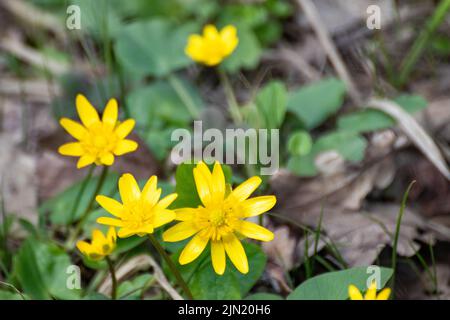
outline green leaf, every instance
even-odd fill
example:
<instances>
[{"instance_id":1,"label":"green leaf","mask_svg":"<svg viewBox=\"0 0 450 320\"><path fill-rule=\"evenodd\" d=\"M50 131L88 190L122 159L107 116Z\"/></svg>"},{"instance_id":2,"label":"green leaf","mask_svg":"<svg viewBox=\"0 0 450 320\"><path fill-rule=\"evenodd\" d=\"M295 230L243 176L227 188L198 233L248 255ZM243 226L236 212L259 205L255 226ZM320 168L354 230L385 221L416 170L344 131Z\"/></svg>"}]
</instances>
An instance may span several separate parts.
<instances>
[{"instance_id":1,"label":"green leaf","mask_svg":"<svg viewBox=\"0 0 450 320\"><path fill-rule=\"evenodd\" d=\"M190 207L195 208L202 203L198 195L193 174L193 170L197 164L182 163L177 168L175 177L176 181L176 192L178 196L173 205L174 208ZM222 165L222 169L225 177L226 183L231 183L232 173L231 168L226 165ZM210 169L212 168L212 165L209 165Z\"/></svg>"},{"instance_id":2,"label":"green leaf","mask_svg":"<svg viewBox=\"0 0 450 320\"><path fill-rule=\"evenodd\" d=\"M23 300L23 298L19 293L10 291L2 290L0 290L0 300ZM25 299L27 299L26 296Z\"/></svg>"},{"instance_id":3,"label":"green leaf","mask_svg":"<svg viewBox=\"0 0 450 320\"><path fill-rule=\"evenodd\" d=\"M139 299L143 288L150 280L154 278L152 274L144 274L137 276L131 280L124 281L120 284L118 288L117 295L120 299L125 299L130 300L135 299Z\"/></svg>"},{"instance_id":4,"label":"green leaf","mask_svg":"<svg viewBox=\"0 0 450 320\"><path fill-rule=\"evenodd\" d=\"M285 300L280 295L269 293L256 293L246 297L245 300Z\"/></svg>"},{"instance_id":5,"label":"green leaf","mask_svg":"<svg viewBox=\"0 0 450 320\"><path fill-rule=\"evenodd\" d=\"M127 105L130 106L129 111L132 118L136 119L138 126L146 128L155 128L159 129L160 123L178 125L186 125L192 120L192 116L187 112L187 108L184 103L180 98L177 93L167 81L159 80L147 86L136 89L129 94L127 98ZM197 89L186 81L179 81L191 100L199 113L202 109L204 104Z\"/></svg>"},{"instance_id":6,"label":"green leaf","mask_svg":"<svg viewBox=\"0 0 450 320\"><path fill-rule=\"evenodd\" d=\"M80 290L76 289L72 290L67 287L66 283L69 275L66 273L67 269L72 263L68 255L60 248L50 243L40 242L36 239L28 238L22 246L14 261L14 273L17 277L25 293L29 294L34 299L48 299L52 297L59 299L76 299L80 297Z\"/></svg>"},{"instance_id":7,"label":"green leaf","mask_svg":"<svg viewBox=\"0 0 450 320\"><path fill-rule=\"evenodd\" d=\"M261 276L265 268L267 258L258 245L248 243L243 243L249 262L249 272L245 275L236 270L232 264L228 259L225 273L221 276L216 274L213 269L209 254L207 253L206 259L201 260L200 256L197 261L201 264L192 274L192 278L190 278L189 285L195 299L212 299L216 300L231 299L240 299L248 293Z\"/></svg>"},{"instance_id":8,"label":"green leaf","mask_svg":"<svg viewBox=\"0 0 450 320\"><path fill-rule=\"evenodd\" d=\"M317 175L318 171L314 164L315 155L311 153L308 154L303 156L294 156L290 157L287 164L287 168L292 172L299 176L304 177L312 177L316 175Z\"/></svg>"},{"instance_id":9,"label":"green leaf","mask_svg":"<svg viewBox=\"0 0 450 320\"><path fill-rule=\"evenodd\" d=\"M320 125L328 118L339 110L343 103L346 90L344 83L338 79L333 78L325 80L322 80L313 84L303 87L290 93L287 109L299 118L307 129L312 129Z\"/></svg>"},{"instance_id":10,"label":"green leaf","mask_svg":"<svg viewBox=\"0 0 450 320\"><path fill-rule=\"evenodd\" d=\"M287 298L289 300L346 300L348 297L348 288L350 284L356 285L360 291L364 292L366 289L366 285L367 281L372 274L368 272L368 267L356 267L350 269L322 274L307 280L297 287ZM380 284L383 288L392 275L393 270L389 268L380 267Z\"/></svg>"},{"instance_id":11,"label":"green leaf","mask_svg":"<svg viewBox=\"0 0 450 320\"><path fill-rule=\"evenodd\" d=\"M295 155L300 156L308 154L311 151L312 147L312 139L310 135L307 131L301 130L297 131L296 131L291 134L288 140L288 151L289 151L291 155Z\"/></svg>"},{"instance_id":12,"label":"green leaf","mask_svg":"<svg viewBox=\"0 0 450 320\"><path fill-rule=\"evenodd\" d=\"M24 292L34 299L49 299L51 298L41 273L37 262L37 258L31 238L24 242L18 253L14 258L14 274L18 279Z\"/></svg>"},{"instance_id":13,"label":"green leaf","mask_svg":"<svg viewBox=\"0 0 450 320\"><path fill-rule=\"evenodd\" d=\"M338 128L342 130L363 133L389 128L395 125L395 120L391 117L381 111L368 108L368 109L361 110L339 117L337 122ZM426 100L422 97L417 95L408 95L404 94L393 100L408 112L411 113L417 112L426 108L427 104Z\"/></svg>"},{"instance_id":14,"label":"green leaf","mask_svg":"<svg viewBox=\"0 0 450 320\"><path fill-rule=\"evenodd\" d=\"M332 131L334 132L327 133L321 136L318 140L314 142L311 152L303 156L295 155L289 158L287 166L290 171L300 176L310 177L317 174L317 170L314 163L315 159L319 153L330 150L336 150L345 159L352 162L357 162L363 160L367 143L363 137L357 133L349 131Z\"/></svg>"},{"instance_id":15,"label":"green leaf","mask_svg":"<svg viewBox=\"0 0 450 320\"><path fill-rule=\"evenodd\" d=\"M186 45L188 36L197 30L196 24L192 23L178 26L166 20L160 19L151 19L153 20L134 22L124 27L122 31L118 34L115 46L115 51L119 61L129 72L143 75L151 75L157 77L163 77L174 71L188 66L192 61L185 54L184 49Z\"/></svg>"},{"instance_id":16,"label":"green leaf","mask_svg":"<svg viewBox=\"0 0 450 320\"><path fill-rule=\"evenodd\" d=\"M56 225L67 225L79 219L86 209L95 190L99 177L91 177L81 197L73 218L71 217L72 209L74 206L74 201L77 197L79 191L82 187L83 179L80 181L74 184L53 198L41 205L39 211L41 215L46 212L50 212L50 221ZM106 178L104 183L98 194L108 195L112 194L115 189L116 191L118 176L116 173L110 172Z\"/></svg>"},{"instance_id":17,"label":"green leaf","mask_svg":"<svg viewBox=\"0 0 450 320\"><path fill-rule=\"evenodd\" d=\"M286 111L287 99L287 90L283 82L279 81L271 81L262 88L258 93L256 97L256 105L263 119L264 124L263 128L272 129L279 128L283 122L285 115Z\"/></svg>"},{"instance_id":18,"label":"green leaf","mask_svg":"<svg viewBox=\"0 0 450 320\"><path fill-rule=\"evenodd\" d=\"M262 49L254 33L247 27L237 25L237 34L239 39L239 43L235 51L228 57L222 62L221 66L227 71L231 73L235 73L242 69L251 69L255 68L258 64L262 53Z\"/></svg>"},{"instance_id":19,"label":"green leaf","mask_svg":"<svg viewBox=\"0 0 450 320\"><path fill-rule=\"evenodd\" d=\"M313 147L313 151L316 155L321 152L331 150L335 150L339 152L345 159L350 161L355 162L361 161L364 157L365 150L367 146L366 140L361 136L357 134L349 132L341 131L337 131L322 135L315 143Z\"/></svg>"}]
</instances>

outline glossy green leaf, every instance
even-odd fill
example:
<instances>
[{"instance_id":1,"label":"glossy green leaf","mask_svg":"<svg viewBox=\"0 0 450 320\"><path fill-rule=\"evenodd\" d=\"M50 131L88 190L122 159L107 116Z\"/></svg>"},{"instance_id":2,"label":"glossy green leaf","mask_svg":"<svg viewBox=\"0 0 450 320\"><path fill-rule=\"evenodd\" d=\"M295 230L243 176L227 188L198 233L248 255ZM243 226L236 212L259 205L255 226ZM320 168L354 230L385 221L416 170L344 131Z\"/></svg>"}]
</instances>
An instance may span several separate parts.
<instances>
[{"instance_id":1,"label":"glossy green leaf","mask_svg":"<svg viewBox=\"0 0 450 320\"><path fill-rule=\"evenodd\" d=\"M344 83L338 79L332 78L330 79L322 80L294 91L290 93L287 107L289 111L296 115L302 122L307 129L312 129L318 126L339 110L343 103L346 90Z\"/></svg>"},{"instance_id":2,"label":"glossy green leaf","mask_svg":"<svg viewBox=\"0 0 450 320\"><path fill-rule=\"evenodd\" d=\"M302 156L307 154L311 152L312 146L312 139L308 132L306 131L301 130L299 131L293 132L290 136L288 140L288 150L292 156L293 155Z\"/></svg>"},{"instance_id":3,"label":"glossy green leaf","mask_svg":"<svg viewBox=\"0 0 450 320\"><path fill-rule=\"evenodd\" d=\"M115 50L118 60L127 71L141 75L150 75L158 77L166 76L172 72L185 67L193 62L185 54L184 49L187 43L187 39L190 34L196 32L198 28L195 24L191 23L179 26L163 19L151 19L153 20L135 22L123 27L122 31L118 34L115 45Z\"/></svg>"},{"instance_id":4,"label":"glossy green leaf","mask_svg":"<svg viewBox=\"0 0 450 320\"><path fill-rule=\"evenodd\" d=\"M340 271L325 273L314 277L307 280L298 286L287 298L289 300L344 300L348 299L348 288L351 283L360 289L359 290L363 292L367 290L367 282L373 274L373 269L368 269L371 267L357 267ZM391 277L393 272L391 268L380 267L380 284L383 288Z\"/></svg>"}]
</instances>

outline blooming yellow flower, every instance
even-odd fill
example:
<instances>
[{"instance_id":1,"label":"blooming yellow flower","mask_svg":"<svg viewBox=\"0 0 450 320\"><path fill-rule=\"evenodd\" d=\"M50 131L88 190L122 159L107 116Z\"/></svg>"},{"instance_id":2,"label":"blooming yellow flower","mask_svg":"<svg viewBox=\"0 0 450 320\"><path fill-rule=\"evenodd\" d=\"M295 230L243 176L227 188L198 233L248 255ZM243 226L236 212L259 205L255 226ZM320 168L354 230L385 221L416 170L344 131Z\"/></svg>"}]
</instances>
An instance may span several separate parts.
<instances>
[{"instance_id":1,"label":"blooming yellow flower","mask_svg":"<svg viewBox=\"0 0 450 320\"><path fill-rule=\"evenodd\" d=\"M134 177L130 174L123 174L119 180L119 190L121 199L123 204L111 198L100 195L96 197L96 201L107 211L112 214L116 218L106 217L101 217L97 219L98 223L116 227L120 227L117 235L121 238L129 237L136 234L140 236L153 233L154 229L170 222L175 218L175 212L166 208L176 199L177 194L173 193L160 200L161 189L157 187L157 177L153 176L149 179L141 191Z\"/></svg>"},{"instance_id":2,"label":"blooming yellow flower","mask_svg":"<svg viewBox=\"0 0 450 320\"><path fill-rule=\"evenodd\" d=\"M135 125L134 119L129 119L121 123L118 122L118 105L116 99L110 99L106 106L101 120L96 110L83 95L78 94L76 98L76 107L82 124L67 118L62 118L60 121L61 126L78 141L64 144L59 149L60 154L69 156L80 157L76 167L81 168L94 163L98 165L112 165L114 162L114 156L119 156L136 150L138 146L136 142L125 138L132 130Z\"/></svg>"},{"instance_id":3,"label":"blooming yellow flower","mask_svg":"<svg viewBox=\"0 0 450 320\"><path fill-rule=\"evenodd\" d=\"M228 25L219 32L217 28L213 25L206 25L203 30L203 35L195 34L189 36L187 45L184 52L192 59L197 62L202 63L208 66L214 66L220 63L235 50L238 44L237 29L232 25Z\"/></svg>"},{"instance_id":4,"label":"blooming yellow flower","mask_svg":"<svg viewBox=\"0 0 450 320\"><path fill-rule=\"evenodd\" d=\"M94 229L92 233L92 237L91 244L85 241L78 241L76 245L80 252L87 257L92 260L101 260L106 256L112 253L116 246L116 232L114 227L110 227L106 235L106 237L99 229Z\"/></svg>"},{"instance_id":5,"label":"blooming yellow flower","mask_svg":"<svg viewBox=\"0 0 450 320\"><path fill-rule=\"evenodd\" d=\"M356 286L352 285L349 286L348 290L349 296L351 300L388 300L391 292L391 288L385 288L380 292L379 292L377 296L377 291L376 282L372 282L371 286L368 289L364 297L363 298L362 294Z\"/></svg>"},{"instance_id":6,"label":"blooming yellow flower","mask_svg":"<svg viewBox=\"0 0 450 320\"><path fill-rule=\"evenodd\" d=\"M231 261L241 273L247 273L249 269L246 254L238 236L242 236L263 241L271 241L274 236L272 232L261 226L244 219L259 215L271 209L276 203L276 196L261 196L248 199L253 192L261 183L261 179L256 176L247 180L233 190L227 189L221 164L215 162L212 173L204 162L199 162L193 171L197 192L203 205L196 208L185 208L176 210L176 220L182 221L164 232L163 241L173 242L180 241L194 236L180 254L179 263L183 265L192 262L202 253L209 241L211 241L211 256L213 267L216 273L221 275L225 272L227 254Z\"/></svg>"}]
</instances>

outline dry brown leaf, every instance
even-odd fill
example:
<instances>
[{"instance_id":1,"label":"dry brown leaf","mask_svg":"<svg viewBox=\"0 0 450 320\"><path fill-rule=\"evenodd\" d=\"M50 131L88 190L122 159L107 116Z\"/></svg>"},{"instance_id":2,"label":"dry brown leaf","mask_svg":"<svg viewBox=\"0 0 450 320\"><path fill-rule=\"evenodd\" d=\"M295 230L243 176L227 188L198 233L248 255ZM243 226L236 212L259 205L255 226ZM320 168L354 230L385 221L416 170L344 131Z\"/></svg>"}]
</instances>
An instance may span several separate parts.
<instances>
[{"instance_id":1,"label":"dry brown leaf","mask_svg":"<svg viewBox=\"0 0 450 320\"><path fill-rule=\"evenodd\" d=\"M439 149L431 138L427 133L410 114L393 101L380 99L371 99L367 104L370 108L374 108L382 111L394 118L397 122L402 130L436 167L450 182L450 172L446 163Z\"/></svg>"},{"instance_id":2,"label":"dry brown leaf","mask_svg":"<svg viewBox=\"0 0 450 320\"><path fill-rule=\"evenodd\" d=\"M294 265L294 253L296 246L297 242L295 238L290 234L290 229L286 226L282 226L274 229L273 231L275 236L273 241L263 243L262 247L264 251L270 259L280 266L287 270L291 270Z\"/></svg>"}]
</instances>

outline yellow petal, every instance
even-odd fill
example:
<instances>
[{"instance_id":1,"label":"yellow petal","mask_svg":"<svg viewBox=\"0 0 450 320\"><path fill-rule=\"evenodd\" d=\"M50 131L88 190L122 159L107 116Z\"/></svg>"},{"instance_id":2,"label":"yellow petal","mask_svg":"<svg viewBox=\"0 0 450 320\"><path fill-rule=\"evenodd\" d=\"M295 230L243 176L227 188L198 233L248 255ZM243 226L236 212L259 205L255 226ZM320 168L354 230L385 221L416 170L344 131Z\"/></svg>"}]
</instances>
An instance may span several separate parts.
<instances>
[{"instance_id":1,"label":"yellow petal","mask_svg":"<svg viewBox=\"0 0 450 320\"><path fill-rule=\"evenodd\" d=\"M82 146L79 142L74 142L70 143L67 143L59 147L58 152L63 155L70 156L82 156L85 152Z\"/></svg>"},{"instance_id":2,"label":"yellow petal","mask_svg":"<svg viewBox=\"0 0 450 320\"><path fill-rule=\"evenodd\" d=\"M76 139L79 140L83 139L87 132L86 128L84 127L80 124L79 123L67 118L62 118L60 121L60 125L72 136Z\"/></svg>"},{"instance_id":3,"label":"yellow petal","mask_svg":"<svg viewBox=\"0 0 450 320\"><path fill-rule=\"evenodd\" d=\"M157 186L157 176L155 176L155 175L150 177L148 181L146 183L142 191L142 197L147 205L151 207L152 207L156 204L159 199L161 192L160 188L158 193Z\"/></svg>"},{"instance_id":4,"label":"yellow petal","mask_svg":"<svg viewBox=\"0 0 450 320\"><path fill-rule=\"evenodd\" d=\"M247 199L258 187L261 184L262 180L257 176L255 176L248 179L242 183L235 189L231 192L230 196L237 200L238 201L243 201Z\"/></svg>"},{"instance_id":5,"label":"yellow petal","mask_svg":"<svg viewBox=\"0 0 450 320\"><path fill-rule=\"evenodd\" d=\"M76 107L80 118L83 124L88 128L94 124L100 121L99 116L96 110L86 98L86 97L80 94L78 94L76 98Z\"/></svg>"},{"instance_id":6,"label":"yellow petal","mask_svg":"<svg viewBox=\"0 0 450 320\"><path fill-rule=\"evenodd\" d=\"M221 38L224 46L223 51L224 56L228 56L229 55L234 51L237 46L239 41L237 35L237 30L234 26L230 25L228 25L221 30L220 35Z\"/></svg>"},{"instance_id":7,"label":"yellow petal","mask_svg":"<svg viewBox=\"0 0 450 320\"><path fill-rule=\"evenodd\" d=\"M85 241L78 241L76 244L76 246L81 253L87 256L91 253L91 245Z\"/></svg>"},{"instance_id":8,"label":"yellow petal","mask_svg":"<svg viewBox=\"0 0 450 320\"><path fill-rule=\"evenodd\" d=\"M135 120L131 119L128 119L118 125L115 131L116 135L121 139L124 139L133 129L135 125Z\"/></svg>"},{"instance_id":9,"label":"yellow petal","mask_svg":"<svg viewBox=\"0 0 450 320\"><path fill-rule=\"evenodd\" d=\"M77 168L79 169L87 166L95 162L96 158L93 156L89 154L85 154L81 156L77 163Z\"/></svg>"},{"instance_id":10,"label":"yellow petal","mask_svg":"<svg viewBox=\"0 0 450 320\"><path fill-rule=\"evenodd\" d=\"M213 267L216 273L220 275L224 273L226 265L226 259L224 246L222 242L220 241L212 241L211 244L211 256Z\"/></svg>"},{"instance_id":11,"label":"yellow petal","mask_svg":"<svg viewBox=\"0 0 450 320\"><path fill-rule=\"evenodd\" d=\"M163 198L158 202L157 207L160 209L165 209L173 203L174 202L178 195L175 193L171 194L170 194Z\"/></svg>"},{"instance_id":12,"label":"yellow petal","mask_svg":"<svg viewBox=\"0 0 450 320\"><path fill-rule=\"evenodd\" d=\"M174 210L176 214L176 220L184 221L188 221L194 219L196 213L196 209L192 208L179 208L181 209L176 209Z\"/></svg>"},{"instance_id":13,"label":"yellow petal","mask_svg":"<svg viewBox=\"0 0 450 320\"><path fill-rule=\"evenodd\" d=\"M118 232L118 237L121 238L126 238L136 234L135 230L130 229L126 228L120 228Z\"/></svg>"},{"instance_id":14,"label":"yellow petal","mask_svg":"<svg viewBox=\"0 0 450 320\"><path fill-rule=\"evenodd\" d=\"M206 246L209 240L209 238L201 234L198 234L192 238L188 243L181 253L179 259L179 263L182 265L187 264L193 261L194 260L202 253Z\"/></svg>"},{"instance_id":15,"label":"yellow petal","mask_svg":"<svg viewBox=\"0 0 450 320\"><path fill-rule=\"evenodd\" d=\"M101 195L96 196L96 200L100 205L102 207L107 211L113 215L120 218L123 212L123 205L119 202L117 200Z\"/></svg>"},{"instance_id":16,"label":"yellow petal","mask_svg":"<svg viewBox=\"0 0 450 320\"><path fill-rule=\"evenodd\" d=\"M153 222L153 228L157 228L170 222L174 220L176 216L175 214L176 213L171 210L164 209L162 210L157 210L155 213L155 214Z\"/></svg>"},{"instance_id":17,"label":"yellow petal","mask_svg":"<svg viewBox=\"0 0 450 320\"><path fill-rule=\"evenodd\" d=\"M357 287L353 285L350 285L348 288L348 293L351 300L363 300L362 294L361 293Z\"/></svg>"},{"instance_id":18,"label":"yellow petal","mask_svg":"<svg viewBox=\"0 0 450 320\"><path fill-rule=\"evenodd\" d=\"M206 25L203 30L203 35L206 39L213 40L219 37L219 33L217 29L214 25L208 24L210 25Z\"/></svg>"},{"instance_id":19,"label":"yellow petal","mask_svg":"<svg viewBox=\"0 0 450 320\"><path fill-rule=\"evenodd\" d=\"M103 154L100 158L100 162L105 165L108 166L112 165L114 162L114 155L111 153L110 152Z\"/></svg>"},{"instance_id":20,"label":"yellow petal","mask_svg":"<svg viewBox=\"0 0 450 320\"><path fill-rule=\"evenodd\" d=\"M244 249L239 239L233 234L231 234L226 237L224 237L223 242L226 252L231 261L240 272L244 274L248 273L249 268L248 265L248 260Z\"/></svg>"},{"instance_id":21,"label":"yellow petal","mask_svg":"<svg viewBox=\"0 0 450 320\"><path fill-rule=\"evenodd\" d=\"M384 289L380 292L379 293L377 297L376 296L376 300L388 300L391 293L391 289L390 288L386 288Z\"/></svg>"},{"instance_id":22,"label":"yellow petal","mask_svg":"<svg viewBox=\"0 0 450 320\"><path fill-rule=\"evenodd\" d=\"M130 204L131 202L136 201L140 199L141 193L138 185L135 179L131 174L127 173L128 174L123 174L119 180L119 191L122 201L124 205Z\"/></svg>"},{"instance_id":23,"label":"yellow petal","mask_svg":"<svg viewBox=\"0 0 450 320\"><path fill-rule=\"evenodd\" d=\"M376 295L377 289L376 283L374 280L366 292L364 299L367 300L374 300L376 299Z\"/></svg>"},{"instance_id":24,"label":"yellow petal","mask_svg":"<svg viewBox=\"0 0 450 320\"><path fill-rule=\"evenodd\" d=\"M102 120L103 123L109 128L114 128L116 124L118 117L118 107L117 100L113 98L108 101L108 102L103 113Z\"/></svg>"},{"instance_id":25,"label":"yellow petal","mask_svg":"<svg viewBox=\"0 0 450 320\"><path fill-rule=\"evenodd\" d=\"M114 227L110 227L107 234L107 238L111 246L114 247L116 242L117 237L116 230Z\"/></svg>"},{"instance_id":26,"label":"yellow petal","mask_svg":"<svg viewBox=\"0 0 450 320\"><path fill-rule=\"evenodd\" d=\"M258 240L263 241L272 241L274 237L273 233L267 229L259 225L252 222L246 221L242 221L236 226L236 230L243 235L249 238Z\"/></svg>"},{"instance_id":27,"label":"yellow petal","mask_svg":"<svg viewBox=\"0 0 450 320\"><path fill-rule=\"evenodd\" d=\"M193 173L197 191L200 199L205 206L206 206L210 203L211 199L210 187L211 175L208 168L203 162L199 162L194 170L193 168Z\"/></svg>"},{"instance_id":28,"label":"yellow petal","mask_svg":"<svg viewBox=\"0 0 450 320\"><path fill-rule=\"evenodd\" d=\"M123 226L123 222L121 220L108 217L100 217L96 219L97 223L112 226L117 227L121 227Z\"/></svg>"},{"instance_id":29,"label":"yellow petal","mask_svg":"<svg viewBox=\"0 0 450 320\"><path fill-rule=\"evenodd\" d=\"M184 240L190 237L199 231L199 229L197 228L193 222L181 222L170 228L163 233L163 240L167 242L175 242Z\"/></svg>"},{"instance_id":30,"label":"yellow petal","mask_svg":"<svg viewBox=\"0 0 450 320\"><path fill-rule=\"evenodd\" d=\"M190 35L188 39L188 43L185 49L185 53L191 58L195 61L200 62L204 61L203 60L204 53L203 44L203 38L199 35L194 34L196 35Z\"/></svg>"},{"instance_id":31,"label":"yellow petal","mask_svg":"<svg viewBox=\"0 0 450 320\"><path fill-rule=\"evenodd\" d=\"M93 229L92 232L92 246L95 247L96 247L97 251L101 251L101 246L102 248L103 244L107 242L105 237L102 232L98 229Z\"/></svg>"},{"instance_id":32,"label":"yellow petal","mask_svg":"<svg viewBox=\"0 0 450 320\"><path fill-rule=\"evenodd\" d=\"M223 171L221 166L219 162L217 161L216 161L213 168L212 179L212 184L211 182L212 191L211 189L212 196L214 199L214 201L221 201L224 199L225 191L225 179Z\"/></svg>"},{"instance_id":33,"label":"yellow petal","mask_svg":"<svg viewBox=\"0 0 450 320\"><path fill-rule=\"evenodd\" d=\"M138 147L138 144L134 141L126 139L122 140L120 140L117 144L113 152L114 152L114 154L118 156L135 151Z\"/></svg>"},{"instance_id":34,"label":"yellow petal","mask_svg":"<svg viewBox=\"0 0 450 320\"><path fill-rule=\"evenodd\" d=\"M251 198L242 202L241 206L242 210L241 213L243 217L251 217L259 215L268 211L273 208L276 203L276 196L260 196L258 197Z\"/></svg>"}]
</instances>

